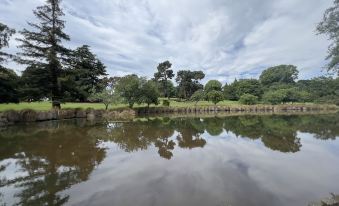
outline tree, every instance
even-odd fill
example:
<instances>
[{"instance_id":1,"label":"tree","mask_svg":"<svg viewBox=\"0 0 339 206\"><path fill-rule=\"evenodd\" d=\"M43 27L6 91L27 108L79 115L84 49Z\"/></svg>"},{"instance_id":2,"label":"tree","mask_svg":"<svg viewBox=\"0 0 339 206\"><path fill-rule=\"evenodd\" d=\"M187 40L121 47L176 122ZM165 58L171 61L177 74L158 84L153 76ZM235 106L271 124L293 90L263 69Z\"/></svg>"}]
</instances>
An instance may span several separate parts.
<instances>
[{"instance_id":1,"label":"tree","mask_svg":"<svg viewBox=\"0 0 339 206\"><path fill-rule=\"evenodd\" d=\"M239 100L240 97L244 94L250 94L258 97L262 97L261 96L263 92L262 86L258 80L254 79L242 79L238 81L235 81L232 85L235 89L237 99L235 100Z\"/></svg>"},{"instance_id":2,"label":"tree","mask_svg":"<svg viewBox=\"0 0 339 206\"><path fill-rule=\"evenodd\" d=\"M121 102L121 98L119 94L113 90L115 89L111 87L105 87L101 92L97 92L94 90L89 97L90 100L94 101L98 101L102 102L105 106L106 111L110 105L112 104L116 105L120 103Z\"/></svg>"},{"instance_id":3,"label":"tree","mask_svg":"<svg viewBox=\"0 0 339 206\"><path fill-rule=\"evenodd\" d=\"M208 101L212 101L215 105L219 102L224 100L224 97L222 92L213 90L214 91L209 91L211 92L207 93L207 97Z\"/></svg>"},{"instance_id":4,"label":"tree","mask_svg":"<svg viewBox=\"0 0 339 206\"><path fill-rule=\"evenodd\" d=\"M82 102L87 100L92 91L96 92L103 89L101 84L103 80L102 77L106 76L106 68L100 60L90 51L90 47L87 45L83 45L72 52L70 56L70 62L71 66L66 72L64 79L69 82L68 88L64 89L67 91L71 91L73 100L79 100Z\"/></svg>"},{"instance_id":5,"label":"tree","mask_svg":"<svg viewBox=\"0 0 339 206\"><path fill-rule=\"evenodd\" d=\"M227 85L229 84L225 84L225 86L223 88L224 97L226 100L230 100L234 101L238 100L238 98L234 84L236 82L238 81L236 79L235 82L233 84Z\"/></svg>"},{"instance_id":6,"label":"tree","mask_svg":"<svg viewBox=\"0 0 339 206\"><path fill-rule=\"evenodd\" d=\"M278 65L280 66L271 67L267 69L262 72L259 78L260 82L265 86L270 86L275 83L283 83L287 84L294 83L295 81L298 77L298 73L299 73L296 66L292 65Z\"/></svg>"},{"instance_id":7,"label":"tree","mask_svg":"<svg viewBox=\"0 0 339 206\"><path fill-rule=\"evenodd\" d=\"M19 78L14 71L6 68L2 66L2 63L6 62L8 58L12 57L13 56L9 54L2 51L3 48L9 46L9 42L10 38L15 32L15 30L11 29L6 25L0 22L0 103L19 102L19 96L17 88L19 87L18 82Z\"/></svg>"},{"instance_id":8,"label":"tree","mask_svg":"<svg viewBox=\"0 0 339 206\"><path fill-rule=\"evenodd\" d=\"M65 26L65 22L61 18L64 14L60 6L61 0L46 0L45 5L37 7L37 9L33 11L34 14L40 22L38 23L27 23L33 28L32 32L24 28L20 33L23 37L17 40L22 43L19 47L23 51L17 54L22 57L18 61L20 63L38 67L45 70L45 73L49 75L49 84L46 85L51 92L51 96L54 103L61 99L61 91L59 83L59 78L62 72L62 61L66 58L70 51L62 45L63 41L67 41L70 40L69 36L63 32Z\"/></svg>"},{"instance_id":9,"label":"tree","mask_svg":"<svg viewBox=\"0 0 339 206\"><path fill-rule=\"evenodd\" d=\"M257 103L258 99L258 97L250 94L244 94L240 97L239 101L243 104L248 105L253 105Z\"/></svg>"},{"instance_id":10,"label":"tree","mask_svg":"<svg viewBox=\"0 0 339 206\"><path fill-rule=\"evenodd\" d=\"M165 61L165 62L159 64L157 68L158 71L154 74L155 80L163 84L163 89L165 97L169 97L167 83L168 85L168 79L172 79L174 76L173 70L170 69L172 65L169 61Z\"/></svg>"},{"instance_id":11,"label":"tree","mask_svg":"<svg viewBox=\"0 0 339 206\"><path fill-rule=\"evenodd\" d=\"M144 84L146 80L144 78L140 78L136 75L126 75L128 76L121 77L118 81L116 87L116 89L118 93L128 104L130 108L132 108L134 104L140 102L140 97L142 85Z\"/></svg>"},{"instance_id":12,"label":"tree","mask_svg":"<svg viewBox=\"0 0 339 206\"><path fill-rule=\"evenodd\" d=\"M190 100L195 102L195 106L197 105L199 101L201 101L205 99L205 92L202 90L198 90L191 96Z\"/></svg>"},{"instance_id":13,"label":"tree","mask_svg":"<svg viewBox=\"0 0 339 206\"><path fill-rule=\"evenodd\" d=\"M266 92L263 96L263 101L267 103L273 104L274 105L279 104L283 102L285 97L285 93L282 91L280 90L276 90L278 91L270 91Z\"/></svg>"},{"instance_id":14,"label":"tree","mask_svg":"<svg viewBox=\"0 0 339 206\"><path fill-rule=\"evenodd\" d=\"M209 80L205 86L205 92L207 92L207 93L214 90L217 91L222 91L222 84L217 80L210 80L210 82Z\"/></svg>"},{"instance_id":15,"label":"tree","mask_svg":"<svg viewBox=\"0 0 339 206\"><path fill-rule=\"evenodd\" d=\"M2 51L1 51L4 47L8 47L9 46L9 42L10 38L15 32L15 30L8 27L7 25L3 24L0 21L0 65L7 60L7 58L11 57L11 55Z\"/></svg>"},{"instance_id":16,"label":"tree","mask_svg":"<svg viewBox=\"0 0 339 206\"><path fill-rule=\"evenodd\" d=\"M168 80L167 81L166 85L167 89L167 97L175 97L176 95L176 88L173 83L172 81ZM165 92L164 94L165 89L164 88L164 84L163 82L159 82L154 79L154 81L156 81L159 92L160 92L160 96L162 97L166 97Z\"/></svg>"},{"instance_id":17,"label":"tree","mask_svg":"<svg viewBox=\"0 0 339 206\"><path fill-rule=\"evenodd\" d=\"M328 70L329 71L333 71L338 73L339 75L339 0L335 0L334 2L334 6L326 10L324 14L323 19L318 25L317 28L318 34L326 34L328 37L330 41L332 41L328 49L328 53L327 60L331 60L330 61L327 66Z\"/></svg>"},{"instance_id":18,"label":"tree","mask_svg":"<svg viewBox=\"0 0 339 206\"><path fill-rule=\"evenodd\" d=\"M33 65L29 66L23 71L20 82L20 92L22 100L31 101L38 101L44 98L51 96L51 92L49 83L50 84L51 82L49 73L46 73L46 69L45 68L38 65Z\"/></svg>"},{"instance_id":19,"label":"tree","mask_svg":"<svg viewBox=\"0 0 339 206\"><path fill-rule=\"evenodd\" d=\"M160 95L159 94L157 87L156 82L150 80L141 86L141 91L138 103L146 103L148 108L149 108L150 104L153 104L158 105L159 103L159 99L158 99Z\"/></svg>"},{"instance_id":20,"label":"tree","mask_svg":"<svg viewBox=\"0 0 339 206\"><path fill-rule=\"evenodd\" d=\"M178 84L178 97L186 99L189 99L195 91L200 90L198 89L203 89L203 85L198 82L203 79L205 76L205 74L201 71L179 70L177 74L176 81Z\"/></svg>"},{"instance_id":21,"label":"tree","mask_svg":"<svg viewBox=\"0 0 339 206\"><path fill-rule=\"evenodd\" d=\"M13 70L7 69L3 67L0 64L0 103L7 103L11 102L18 103L19 101L19 96L18 89L17 89L19 85L19 78Z\"/></svg>"}]
</instances>

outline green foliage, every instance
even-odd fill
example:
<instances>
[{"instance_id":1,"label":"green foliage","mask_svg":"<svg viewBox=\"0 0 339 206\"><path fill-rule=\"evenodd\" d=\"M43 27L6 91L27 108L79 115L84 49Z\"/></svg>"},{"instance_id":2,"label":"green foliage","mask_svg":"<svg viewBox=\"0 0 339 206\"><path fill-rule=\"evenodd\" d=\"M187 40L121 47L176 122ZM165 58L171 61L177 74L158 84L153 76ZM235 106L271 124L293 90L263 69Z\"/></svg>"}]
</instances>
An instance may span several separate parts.
<instances>
[{"instance_id":1,"label":"green foliage","mask_svg":"<svg viewBox=\"0 0 339 206\"><path fill-rule=\"evenodd\" d=\"M19 95L18 91L19 83L19 78L13 70L7 69L1 66L0 67L0 103L7 103L11 102L18 103L19 101Z\"/></svg>"},{"instance_id":2,"label":"green foliage","mask_svg":"<svg viewBox=\"0 0 339 206\"><path fill-rule=\"evenodd\" d=\"M157 68L157 72L154 75L155 80L161 83L162 85L163 92L165 97L169 97L169 95L168 80L173 78L174 76L173 70L170 69L172 65L169 61L165 61L165 62L159 64Z\"/></svg>"},{"instance_id":3,"label":"green foliage","mask_svg":"<svg viewBox=\"0 0 339 206\"><path fill-rule=\"evenodd\" d=\"M248 105L253 105L257 103L258 101L258 97L250 94L244 94L240 97L239 101L243 104Z\"/></svg>"},{"instance_id":4,"label":"green foliage","mask_svg":"<svg viewBox=\"0 0 339 206\"><path fill-rule=\"evenodd\" d=\"M277 66L271 67L263 71L259 79L261 83L265 86L270 86L275 83L287 83L285 84L293 83L298 77L298 73L299 73L296 67L297 66L289 65L281 65Z\"/></svg>"},{"instance_id":5,"label":"green foliage","mask_svg":"<svg viewBox=\"0 0 339 206\"><path fill-rule=\"evenodd\" d=\"M176 97L176 88L171 80L167 80L166 86L167 88L167 97ZM159 82L158 80L157 85L158 89L160 93L161 98L162 97L166 97L165 90L164 86L165 86L164 82L163 81Z\"/></svg>"},{"instance_id":6,"label":"green foliage","mask_svg":"<svg viewBox=\"0 0 339 206\"><path fill-rule=\"evenodd\" d=\"M211 92L207 93L207 97L208 101L211 101L216 105L218 102L223 101L224 97L222 92L220 91L209 91Z\"/></svg>"},{"instance_id":7,"label":"green foliage","mask_svg":"<svg viewBox=\"0 0 339 206\"><path fill-rule=\"evenodd\" d=\"M191 96L190 100L195 102L195 104L196 106L198 102L204 100L206 95L205 96L205 92L202 90L198 90Z\"/></svg>"},{"instance_id":8,"label":"green foliage","mask_svg":"<svg viewBox=\"0 0 339 206\"><path fill-rule=\"evenodd\" d=\"M233 101L238 100L237 92L235 88L234 84L228 85L229 84L225 84L225 86L223 88L224 97L226 100L230 100Z\"/></svg>"},{"instance_id":9,"label":"green foliage","mask_svg":"<svg viewBox=\"0 0 339 206\"><path fill-rule=\"evenodd\" d=\"M168 100L163 100L163 101L162 105L166 107L169 107L170 105L170 101Z\"/></svg>"},{"instance_id":10,"label":"green foliage","mask_svg":"<svg viewBox=\"0 0 339 206\"><path fill-rule=\"evenodd\" d=\"M8 57L11 57L11 55L2 51L1 51L4 47L8 47L9 46L9 42L10 38L15 32L15 30L8 27L7 25L3 24L0 21L0 67L2 63L6 61Z\"/></svg>"},{"instance_id":11,"label":"green foliage","mask_svg":"<svg viewBox=\"0 0 339 206\"><path fill-rule=\"evenodd\" d=\"M339 34L339 19L338 21L339 13L339 0L335 0L334 2L334 6L326 10L322 21L318 24L317 29L318 33L321 34L326 34L328 37L330 41L332 41L328 49L328 53L327 60L331 60L330 61L327 67L329 71L333 71L338 73L339 75L339 40L338 42Z\"/></svg>"},{"instance_id":12,"label":"green foliage","mask_svg":"<svg viewBox=\"0 0 339 206\"><path fill-rule=\"evenodd\" d=\"M283 102L285 97L285 93L281 90L276 90L278 91L270 91L266 92L263 96L263 101L266 103L272 104L274 105L279 104Z\"/></svg>"},{"instance_id":13,"label":"green foliage","mask_svg":"<svg viewBox=\"0 0 339 206\"><path fill-rule=\"evenodd\" d=\"M203 85L198 82L203 79L205 76L205 74L201 71L179 70L177 74L176 81L178 84L178 97L181 98L188 99L192 96L194 92L200 89L203 89Z\"/></svg>"},{"instance_id":14,"label":"green foliage","mask_svg":"<svg viewBox=\"0 0 339 206\"><path fill-rule=\"evenodd\" d=\"M294 87L291 87L293 88L275 90L271 90L265 93L263 98L264 102L268 103L275 104L290 102L303 102L310 101L311 97L311 96L307 91L303 91L298 88Z\"/></svg>"},{"instance_id":15,"label":"green foliage","mask_svg":"<svg viewBox=\"0 0 339 206\"><path fill-rule=\"evenodd\" d=\"M87 100L92 91L99 91L103 89L102 78L107 75L105 67L101 61L91 52L89 46L83 45L72 52L69 61L71 66L67 69L63 79L63 84L64 88L63 89L71 93L71 101L79 101L83 102Z\"/></svg>"},{"instance_id":16,"label":"green foliage","mask_svg":"<svg viewBox=\"0 0 339 206\"><path fill-rule=\"evenodd\" d=\"M261 85L259 81L255 79L241 79L241 80L233 82L232 86L234 87L236 95L236 100L240 100L238 99L244 94L250 94L259 97L261 97L263 90Z\"/></svg>"},{"instance_id":17,"label":"green foliage","mask_svg":"<svg viewBox=\"0 0 339 206\"><path fill-rule=\"evenodd\" d=\"M222 84L217 80L210 80L210 82L209 80L205 86L205 92L207 92L207 93L214 90L217 91L222 91Z\"/></svg>"},{"instance_id":18,"label":"green foliage","mask_svg":"<svg viewBox=\"0 0 339 206\"><path fill-rule=\"evenodd\" d=\"M136 75L126 75L128 76L121 77L118 81L116 87L116 89L119 94L129 106L131 109L135 103L139 103L140 101L140 95L142 87L146 80L144 78L140 78Z\"/></svg>"},{"instance_id":19,"label":"green foliage","mask_svg":"<svg viewBox=\"0 0 339 206\"><path fill-rule=\"evenodd\" d=\"M111 104L116 105L122 102L122 99L120 95L115 91L114 92L114 88L111 87L107 87L100 92L96 92L95 90L92 91L90 97L89 95L89 100L93 101L97 101L102 102L105 106L106 111Z\"/></svg>"},{"instance_id":20,"label":"green foliage","mask_svg":"<svg viewBox=\"0 0 339 206\"><path fill-rule=\"evenodd\" d=\"M159 100L158 99L160 95L157 87L156 82L149 80L141 86L141 89L139 98L138 102L139 104L144 103L149 107L150 104L154 104L157 105L159 104Z\"/></svg>"},{"instance_id":21,"label":"green foliage","mask_svg":"<svg viewBox=\"0 0 339 206\"><path fill-rule=\"evenodd\" d=\"M64 33L65 22L61 18L64 14L60 6L61 0L47 0L43 6L38 6L34 13L40 23L28 23L32 28L32 32L24 28L20 33L23 38L17 39L21 44L19 47L23 51L17 54L20 56L17 62L31 66L37 66L45 71L44 73L49 75L49 84L45 85L51 92L52 98L54 100L58 100L62 97L59 81L59 79L62 73L62 63L69 53L69 50L62 45L63 42L70 40L69 36Z\"/></svg>"}]
</instances>

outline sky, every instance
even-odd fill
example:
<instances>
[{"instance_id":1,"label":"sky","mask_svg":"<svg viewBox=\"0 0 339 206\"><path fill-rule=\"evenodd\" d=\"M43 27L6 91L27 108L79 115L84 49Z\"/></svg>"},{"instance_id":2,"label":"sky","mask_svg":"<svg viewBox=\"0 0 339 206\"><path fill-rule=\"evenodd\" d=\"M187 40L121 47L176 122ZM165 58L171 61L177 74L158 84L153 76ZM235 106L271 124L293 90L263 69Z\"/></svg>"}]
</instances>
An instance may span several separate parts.
<instances>
[{"instance_id":1,"label":"sky","mask_svg":"<svg viewBox=\"0 0 339 206\"><path fill-rule=\"evenodd\" d=\"M66 26L65 31L72 39L64 45L72 49L85 44L90 46L92 50L107 67L110 76L120 76L133 73L151 78L159 63L168 60L173 64L172 68L175 72L186 69L204 71L206 75L205 81L212 79L216 79L223 82L231 82L236 78L258 78L263 70L269 67L282 64L292 64L297 66L299 71L299 79L307 79L327 74L325 70L327 49L329 42L325 36L316 34L316 25L321 21L324 11L333 4L333 0L89 0L63 0L62 5L65 15ZM43 4L45 0L0 0L0 21L17 30L28 28L27 22L37 22L31 10ZM11 53L19 52L15 38L20 34L16 34L10 41L10 47L6 50ZM7 66L19 73L25 68L10 61Z\"/></svg>"}]
</instances>

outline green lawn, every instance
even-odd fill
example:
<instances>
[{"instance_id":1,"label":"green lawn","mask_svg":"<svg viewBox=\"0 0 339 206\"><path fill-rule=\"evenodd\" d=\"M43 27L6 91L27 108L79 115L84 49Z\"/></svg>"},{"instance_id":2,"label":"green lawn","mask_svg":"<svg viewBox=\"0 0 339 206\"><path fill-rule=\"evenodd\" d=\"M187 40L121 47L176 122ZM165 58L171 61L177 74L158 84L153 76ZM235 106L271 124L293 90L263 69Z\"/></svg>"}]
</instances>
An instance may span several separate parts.
<instances>
[{"instance_id":1,"label":"green lawn","mask_svg":"<svg viewBox=\"0 0 339 206\"><path fill-rule=\"evenodd\" d=\"M51 108L51 103L49 102L31 102L33 103L21 102L23 103L16 104L12 103L8 104L0 104L0 111L13 110L33 109L34 110L50 110ZM98 109L105 109L104 104L100 103L65 103L60 106L64 109L71 108L81 108L85 109L89 108ZM179 102L172 100L170 102L170 106L173 107L188 107L193 106L196 104L193 102ZM238 105L239 103L235 101L225 101L218 103L218 105ZM206 101L202 101L197 104L199 106L210 106L214 104L211 102ZM123 104L119 104L121 105L114 105L110 107L110 109L127 107L127 105ZM133 106L136 107L143 107L147 105L137 105L137 104ZM160 103L158 106L161 106L162 102L161 98Z\"/></svg>"}]
</instances>

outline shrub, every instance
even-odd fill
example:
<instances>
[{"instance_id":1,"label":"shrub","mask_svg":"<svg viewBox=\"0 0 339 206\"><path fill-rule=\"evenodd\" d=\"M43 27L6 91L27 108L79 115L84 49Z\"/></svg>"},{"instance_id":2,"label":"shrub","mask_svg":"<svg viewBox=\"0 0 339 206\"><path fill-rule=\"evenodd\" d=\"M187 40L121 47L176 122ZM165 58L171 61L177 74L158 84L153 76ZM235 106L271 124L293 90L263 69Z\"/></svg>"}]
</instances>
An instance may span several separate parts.
<instances>
[{"instance_id":1,"label":"shrub","mask_svg":"<svg viewBox=\"0 0 339 206\"><path fill-rule=\"evenodd\" d=\"M257 103L258 101L258 97L250 94L245 94L241 96L239 100L242 104L249 105L253 105Z\"/></svg>"},{"instance_id":2,"label":"shrub","mask_svg":"<svg viewBox=\"0 0 339 206\"><path fill-rule=\"evenodd\" d=\"M208 93L207 96L208 101L212 101L215 105L219 102L224 100L224 96L222 92L218 91L212 91Z\"/></svg>"},{"instance_id":3,"label":"shrub","mask_svg":"<svg viewBox=\"0 0 339 206\"><path fill-rule=\"evenodd\" d=\"M278 91L270 91L266 92L263 96L263 101L266 103L272 104L274 105L279 104L283 102L286 96L285 93L280 90L276 90Z\"/></svg>"},{"instance_id":4,"label":"shrub","mask_svg":"<svg viewBox=\"0 0 339 206\"><path fill-rule=\"evenodd\" d=\"M170 105L170 101L168 100L163 100L163 101L162 105L166 107L169 107Z\"/></svg>"}]
</instances>

